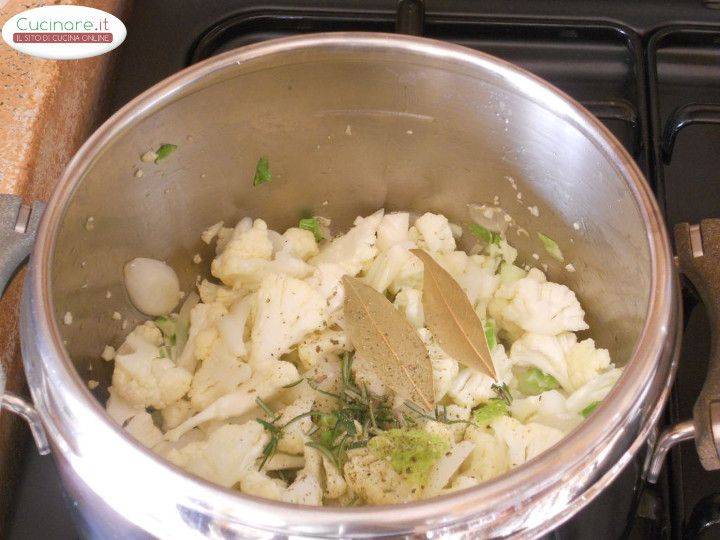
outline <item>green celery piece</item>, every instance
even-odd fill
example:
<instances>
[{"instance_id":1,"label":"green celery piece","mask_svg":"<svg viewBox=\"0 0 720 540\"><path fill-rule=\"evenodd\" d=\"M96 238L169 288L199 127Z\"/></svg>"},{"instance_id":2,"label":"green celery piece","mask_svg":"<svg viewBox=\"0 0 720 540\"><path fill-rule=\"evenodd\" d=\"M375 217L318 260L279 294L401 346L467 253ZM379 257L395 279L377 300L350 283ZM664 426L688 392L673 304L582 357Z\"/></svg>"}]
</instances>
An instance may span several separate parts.
<instances>
[{"instance_id":1,"label":"green celery piece","mask_svg":"<svg viewBox=\"0 0 720 540\"><path fill-rule=\"evenodd\" d=\"M517 377L518 384L518 388L524 395L538 395L546 391L552 390L560 387L559 383L553 376L546 373L535 367L531 367L522 371Z\"/></svg>"}]
</instances>

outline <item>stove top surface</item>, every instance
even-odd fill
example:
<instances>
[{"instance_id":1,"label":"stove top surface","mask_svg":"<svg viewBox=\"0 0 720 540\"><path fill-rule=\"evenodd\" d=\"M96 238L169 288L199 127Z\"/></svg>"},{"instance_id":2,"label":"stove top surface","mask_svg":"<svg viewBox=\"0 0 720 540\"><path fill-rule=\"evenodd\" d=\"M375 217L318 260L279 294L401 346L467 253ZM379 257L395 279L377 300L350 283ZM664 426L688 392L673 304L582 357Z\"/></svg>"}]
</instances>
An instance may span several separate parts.
<instances>
[{"instance_id":1,"label":"stove top surface","mask_svg":"<svg viewBox=\"0 0 720 540\"><path fill-rule=\"evenodd\" d=\"M504 58L550 81L585 105L609 127L640 165L657 196L670 227L679 222L720 216L720 90L720 0L701 0L624 2L607 0L565 2L545 0L487 0L481 3L457 0L426 0L424 21L410 17L402 23L427 37L454 42ZM395 31L398 5L392 1L299 0L269 3L229 0L168 2L159 0L142 0L126 22L129 34L120 51L110 98L113 111L161 79L193 63L233 48L271 38L320 31ZM640 495L633 483L622 491L630 499L636 499L633 515L617 515L624 502L601 496L593 506L594 537L672 538L720 536L720 529L701 528L718 520L720 500L720 474L704 472L690 442L673 449L661 483ZM40 479L55 475L50 458L40 458L28 447L28 469L20 490L9 538L23 538L52 530L55 538L76 537L65 512L60 491L37 489ZM692 406L704 379L709 349L709 323L692 290L684 289L685 332L678 374L666 416L666 422L691 418ZM572 521L551 536L558 538L581 538Z\"/></svg>"}]
</instances>

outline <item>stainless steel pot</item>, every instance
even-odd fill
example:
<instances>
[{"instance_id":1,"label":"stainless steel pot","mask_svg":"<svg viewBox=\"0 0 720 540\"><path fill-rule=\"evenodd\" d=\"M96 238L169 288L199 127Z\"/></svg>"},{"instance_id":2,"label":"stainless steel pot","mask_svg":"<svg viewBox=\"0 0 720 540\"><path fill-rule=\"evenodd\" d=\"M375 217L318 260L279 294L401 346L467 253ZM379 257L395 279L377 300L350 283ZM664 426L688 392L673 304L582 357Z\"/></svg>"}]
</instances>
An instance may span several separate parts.
<instances>
[{"instance_id":1,"label":"stainless steel pot","mask_svg":"<svg viewBox=\"0 0 720 540\"><path fill-rule=\"evenodd\" d=\"M29 417L39 416L66 485L88 527L98 533L124 537L148 533L162 537L319 537L471 533L478 536L535 537L568 519L604 489L652 435L673 378L679 334L679 306L668 236L650 190L631 158L595 117L547 83L501 60L457 46L418 38L379 34L337 33L276 40L232 51L187 69L153 87L114 115L77 152L44 212L25 285L21 329L25 367L36 410L24 410ZM479 487L427 501L393 507L307 508L262 500L217 487L171 466L132 440L104 414L102 403L113 367L98 359L105 343L119 344L127 330L110 315L117 310L131 325L142 319L125 298L121 274L123 263L137 255L168 259L188 291L201 269L190 262L198 251L206 262L212 257L197 233L220 219L232 222L245 215L262 216L276 229L291 226L305 209L329 216L338 228L379 207L442 212L457 221L466 221L466 203L492 201L496 195L528 235L510 237L525 258L543 251L532 232L540 231L555 238L578 271L571 273L549 259L549 275L578 291L596 340L626 369L615 389L591 417L554 448L526 464ZM141 164L138 156L164 142L178 143L178 152L161 164ZM253 189L252 174L259 155L269 156L274 179L270 184ZM86 385L90 378L102 383L92 394ZM538 206L539 218L529 213L527 206ZM72 313L72 325L62 323L66 312ZM142 179L133 175L138 166L146 171Z\"/></svg>"}]
</instances>

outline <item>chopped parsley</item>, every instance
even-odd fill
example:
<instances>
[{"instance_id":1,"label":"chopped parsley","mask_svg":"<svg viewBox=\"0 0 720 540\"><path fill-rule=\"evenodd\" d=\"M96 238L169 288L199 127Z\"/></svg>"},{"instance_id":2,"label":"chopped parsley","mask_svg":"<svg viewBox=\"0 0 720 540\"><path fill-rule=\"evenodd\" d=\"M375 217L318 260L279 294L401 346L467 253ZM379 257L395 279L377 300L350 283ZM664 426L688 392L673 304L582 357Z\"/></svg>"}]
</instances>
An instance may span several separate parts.
<instances>
[{"instance_id":1,"label":"chopped parsley","mask_svg":"<svg viewBox=\"0 0 720 540\"><path fill-rule=\"evenodd\" d=\"M580 414L585 418L586 418L595 411L598 406L601 403L598 401L596 401L583 408Z\"/></svg>"},{"instance_id":2,"label":"chopped parsley","mask_svg":"<svg viewBox=\"0 0 720 540\"><path fill-rule=\"evenodd\" d=\"M471 233L478 238L482 240L487 244L492 244L499 245L502 239L501 235L499 233L491 231L488 229L478 224L474 223L470 223L468 227Z\"/></svg>"},{"instance_id":3,"label":"chopped parsley","mask_svg":"<svg viewBox=\"0 0 720 540\"><path fill-rule=\"evenodd\" d=\"M178 147L174 144L166 143L162 143L156 152L157 157L155 159L156 164L165 159L175 152Z\"/></svg>"},{"instance_id":4,"label":"chopped parsley","mask_svg":"<svg viewBox=\"0 0 720 540\"><path fill-rule=\"evenodd\" d=\"M316 242L320 242L323 238L318 219L315 217L311 217L309 218L303 218L299 220L299 228L312 232L315 238Z\"/></svg>"},{"instance_id":5,"label":"chopped parsley","mask_svg":"<svg viewBox=\"0 0 720 540\"><path fill-rule=\"evenodd\" d=\"M264 157L260 157L257 163L254 177L253 181L253 185L256 186L269 182L272 178L269 166L269 161L267 157L263 156Z\"/></svg>"},{"instance_id":6,"label":"chopped parsley","mask_svg":"<svg viewBox=\"0 0 720 540\"><path fill-rule=\"evenodd\" d=\"M537 233L538 237L542 243L546 252L554 258L559 261L564 261L563 255L556 241L546 235L542 233Z\"/></svg>"}]
</instances>

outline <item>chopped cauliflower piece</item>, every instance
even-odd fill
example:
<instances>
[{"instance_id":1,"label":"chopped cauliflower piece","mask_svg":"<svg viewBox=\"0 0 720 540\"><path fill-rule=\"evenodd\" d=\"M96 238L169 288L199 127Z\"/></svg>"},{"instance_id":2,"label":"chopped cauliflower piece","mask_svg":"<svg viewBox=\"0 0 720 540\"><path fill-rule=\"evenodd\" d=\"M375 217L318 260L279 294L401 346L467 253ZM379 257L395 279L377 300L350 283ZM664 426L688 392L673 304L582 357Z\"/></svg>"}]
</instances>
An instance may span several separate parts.
<instances>
[{"instance_id":1,"label":"chopped cauliflower piece","mask_svg":"<svg viewBox=\"0 0 720 540\"><path fill-rule=\"evenodd\" d=\"M257 308L251 334L252 347L250 357L250 365L257 366L277 360L310 333L321 328L324 321L323 315L327 304L320 294L305 282L279 274L273 274L264 279L258 293Z\"/></svg>"},{"instance_id":2,"label":"chopped cauliflower piece","mask_svg":"<svg viewBox=\"0 0 720 540\"><path fill-rule=\"evenodd\" d=\"M421 329L424 325L424 314L422 302L422 291L408 287L400 290L396 295L393 303L398 310L404 313L406 317L414 327Z\"/></svg>"},{"instance_id":3,"label":"chopped cauliflower piece","mask_svg":"<svg viewBox=\"0 0 720 540\"><path fill-rule=\"evenodd\" d=\"M429 331L422 327L418 332L426 346L432 363L435 397L435 402L440 402L444 397L446 393L451 390L458 374L459 368L458 362L447 354L435 340ZM459 404L465 405L463 402Z\"/></svg>"},{"instance_id":4,"label":"chopped cauliflower piece","mask_svg":"<svg viewBox=\"0 0 720 540\"><path fill-rule=\"evenodd\" d=\"M418 247L424 247L430 252L446 253L454 251L456 247L455 240L449 222L445 216L438 214L433 214L428 212L415 221L414 226L420 234L422 239L422 245Z\"/></svg>"},{"instance_id":5,"label":"chopped cauliflower piece","mask_svg":"<svg viewBox=\"0 0 720 540\"><path fill-rule=\"evenodd\" d=\"M232 287L237 282L251 274L253 269L262 261L270 260L273 253L273 246L268 234L267 224L258 218L253 223L252 227L248 229L240 223L233 232L231 237L220 254L214 259L211 265L212 274L226 284Z\"/></svg>"},{"instance_id":6,"label":"chopped cauliflower piece","mask_svg":"<svg viewBox=\"0 0 720 540\"><path fill-rule=\"evenodd\" d=\"M596 349L594 340L590 339L586 339L573 345L566 354L566 360L571 388L573 390L581 387L604 371L611 367L611 361L609 353L606 349Z\"/></svg>"},{"instance_id":7,"label":"chopped cauliflower piece","mask_svg":"<svg viewBox=\"0 0 720 540\"><path fill-rule=\"evenodd\" d=\"M319 253L318 246L312 231L307 230L294 227L286 230L283 236L287 242L292 255L305 261Z\"/></svg>"},{"instance_id":8,"label":"chopped cauliflower piece","mask_svg":"<svg viewBox=\"0 0 720 540\"><path fill-rule=\"evenodd\" d=\"M371 504L393 504L407 502L420 497L419 490L403 480L401 476L395 471L389 461L376 457L369 449L363 448L348 452L348 460L344 466L344 475L350 489Z\"/></svg>"},{"instance_id":9,"label":"chopped cauliflower piece","mask_svg":"<svg viewBox=\"0 0 720 540\"><path fill-rule=\"evenodd\" d=\"M241 425L235 424L226 424L220 427L211 434L206 441L189 443L180 449L172 449L167 455L167 459L174 464L200 477L225 487L230 487L241 481L245 475L254 468L256 460L261 456L263 448L267 441L268 436L261 426L253 420Z\"/></svg>"},{"instance_id":10,"label":"chopped cauliflower piece","mask_svg":"<svg viewBox=\"0 0 720 540\"><path fill-rule=\"evenodd\" d=\"M152 322L147 322L131 332L115 355L115 368L112 379L112 385L119 396L138 407L152 407L160 409L182 397L190 387L192 376L186 369L176 366L172 360L166 357L161 357L160 346L163 342L160 330Z\"/></svg>"},{"instance_id":11,"label":"chopped cauliflower piece","mask_svg":"<svg viewBox=\"0 0 720 540\"><path fill-rule=\"evenodd\" d=\"M363 279L370 286L379 292L383 293L397 277L405 265L412 255L406 248L400 245L396 245L379 254L370 265Z\"/></svg>"},{"instance_id":12,"label":"chopped cauliflower piece","mask_svg":"<svg viewBox=\"0 0 720 540\"><path fill-rule=\"evenodd\" d=\"M398 244L406 245L408 243L409 213L405 212L399 212L384 215L377 230L377 247L380 252L385 251Z\"/></svg>"},{"instance_id":13,"label":"chopped cauliflower piece","mask_svg":"<svg viewBox=\"0 0 720 540\"><path fill-rule=\"evenodd\" d=\"M303 370L308 370L319 363L321 360L329 354L337 354L352 350L347 335L344 331L336 330L325 330L319 333L311 335L298 346L298 356L300 361L300 365Z\"/></svg>"},{"instance_id":14,"label":"chopped cauliflower piece","mask_svg":"<svg viewBox=\"0 0 720 540\"><path fill-rule=\"evenodd\" d=\"M318 255L308 261L315 266L325 263L332 263L339 264L347 274L354 276L377 254L376 241L376 232L382 219L384 212L381 210L365 218L359 217L355 220L354 227L343 235L334 239L328 244L323 246Z\"/></svg>"},{"instance_id":15,"label":"chopped cauliflower piece","mask_svg":"<svg viewBox=\"0 0 720 540\"><path fill-rule=\"evenodd\" d=\"M546 281L544 275L540 272L535 273L531 271L527 277L521 279L514 283L514 293L502 314L503 318L515 323L525 331L539 334L556 335L564 332L584 330L589 327L584 320L584 312L572 291L566 286Z\"/></svg>"},{"instance_id":16,"label":"chopped cauliflower piece","mask_svg":"<svg viewBox=\"0 0 720 540\"><path fill-rule=\"evenodd\" d=\"M514 365L533 366L548 374L552 375L564 389L571 389L570 378L568 374L568 366L565 358L567 353L576 345L576 336L571 333L565 333L554 336L529 333L513 343L510 353L510 357Z\"/></svg>"}]
</instances>

